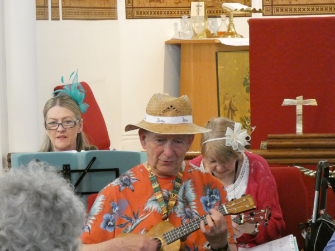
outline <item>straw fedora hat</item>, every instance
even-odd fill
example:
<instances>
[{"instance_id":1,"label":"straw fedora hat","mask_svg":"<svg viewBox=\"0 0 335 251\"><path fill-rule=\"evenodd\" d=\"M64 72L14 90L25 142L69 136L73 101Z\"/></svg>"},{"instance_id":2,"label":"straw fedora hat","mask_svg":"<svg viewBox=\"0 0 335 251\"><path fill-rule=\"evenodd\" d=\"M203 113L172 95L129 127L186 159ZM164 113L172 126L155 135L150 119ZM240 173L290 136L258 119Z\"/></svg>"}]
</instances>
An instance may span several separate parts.
<instances>
[{"instance_id":1,"label":"straw fedora hat","mask_svg":"<svg viewBox=\"0 0 335 251\"><path fill-rule=\"evenodd\" d=\"M125 132L141 128L146 130L152 132L159 134L193 134L204 133L212 130L204 128L193 124L192 113L192 107L190 101L186 95L179 97L178 98L163 94L154 94L151 98L147 106L145 118L137 124L128 124L125 128Z\"/></svg>"}]
</instances>

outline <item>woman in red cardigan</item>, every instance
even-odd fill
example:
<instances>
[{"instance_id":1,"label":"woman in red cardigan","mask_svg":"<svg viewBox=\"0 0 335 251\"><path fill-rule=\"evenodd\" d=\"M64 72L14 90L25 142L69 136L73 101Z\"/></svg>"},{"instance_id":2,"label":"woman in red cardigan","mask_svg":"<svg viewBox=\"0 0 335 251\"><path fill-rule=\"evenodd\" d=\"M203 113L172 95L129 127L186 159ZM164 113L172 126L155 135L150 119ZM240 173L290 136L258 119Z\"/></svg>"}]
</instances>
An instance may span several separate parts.
<instances>
[{"instance_id":1,"label":"woman in red cardigan","mask_svg":"<svg viewBox=\"0 0 335 251\"><path fill-rule=\"evenodd\" d=\"M202 155L189 162L210 172L222 182L227 191L229 200L240 197L245 194L250 194L254 200L257 209L263 209L268 206L271 210L271 216L266 226L262 223L257 224L249 223L238 225L233 222L234 234L239 247L251 247L282 237L285 227L279 202L276 183L267 163L261 156L246 151L245 145L249 145L250 137L245 130L241 130L241 124L222 117L210 119L206 124L206 128L213 130L202 135Z\"/></svg>"}]
</instances>

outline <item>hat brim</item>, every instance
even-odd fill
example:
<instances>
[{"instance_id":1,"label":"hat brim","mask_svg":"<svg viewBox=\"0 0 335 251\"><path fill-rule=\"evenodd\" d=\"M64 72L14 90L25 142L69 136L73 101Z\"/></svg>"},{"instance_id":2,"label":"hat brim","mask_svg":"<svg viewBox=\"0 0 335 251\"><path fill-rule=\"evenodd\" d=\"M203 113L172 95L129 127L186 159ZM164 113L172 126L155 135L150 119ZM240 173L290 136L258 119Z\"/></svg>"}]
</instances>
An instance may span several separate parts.
<instances>
[{"instance_id":1,"label":"hat brim","mask_svg":"<svg viewBox=\"0 0 335 251\"><path fill-rule=\"evenodd\" d=\"M125 128L125 132L137 129L143 129L154 133L161 134L184 134L182 135L189 134L191 135L196 134L210 132L211 130L206 128L200 127L194 124L159 124L149 123L143 120L136 125L132 124L128 124Z\"/></svg>"}]
</instances>

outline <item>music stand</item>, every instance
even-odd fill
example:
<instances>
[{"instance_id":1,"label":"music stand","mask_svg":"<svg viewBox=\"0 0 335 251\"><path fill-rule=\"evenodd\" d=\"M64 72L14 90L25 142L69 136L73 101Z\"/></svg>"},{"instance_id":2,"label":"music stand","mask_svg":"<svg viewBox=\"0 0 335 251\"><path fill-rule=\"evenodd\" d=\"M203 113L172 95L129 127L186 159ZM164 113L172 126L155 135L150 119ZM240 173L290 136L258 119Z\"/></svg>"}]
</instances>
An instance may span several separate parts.
<instances>
[{"instance_id":1,"label":"music stand","mask_svg":"<svg viewBox=\"0 0 335 251\"><path fill-rule=\"evenodd\" d=\"M331 186L334 193L335 195L335 177L328 177L327 179Z\"/></svg>"}]
</instances>

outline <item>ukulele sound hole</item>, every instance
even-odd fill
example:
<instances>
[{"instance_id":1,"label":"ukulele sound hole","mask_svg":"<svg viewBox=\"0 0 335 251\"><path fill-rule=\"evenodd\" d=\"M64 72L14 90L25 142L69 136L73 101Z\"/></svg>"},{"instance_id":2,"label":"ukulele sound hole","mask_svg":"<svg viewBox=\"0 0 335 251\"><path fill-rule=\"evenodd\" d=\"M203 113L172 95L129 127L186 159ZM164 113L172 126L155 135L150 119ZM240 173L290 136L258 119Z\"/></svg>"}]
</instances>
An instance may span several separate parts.
<instances>
[{"instance_id":1,"label":"ukulele sound hole","mask_svg":"<svg viewBox=\"0 0 335 251\"><path fill-rule=\"evenodd\" d=\"M162 243L160 239L158 238L154 238L154 241L155 239L158 243L157 251L159 251L161 249L162 245Z\"/></svg>"}]
</instances>

